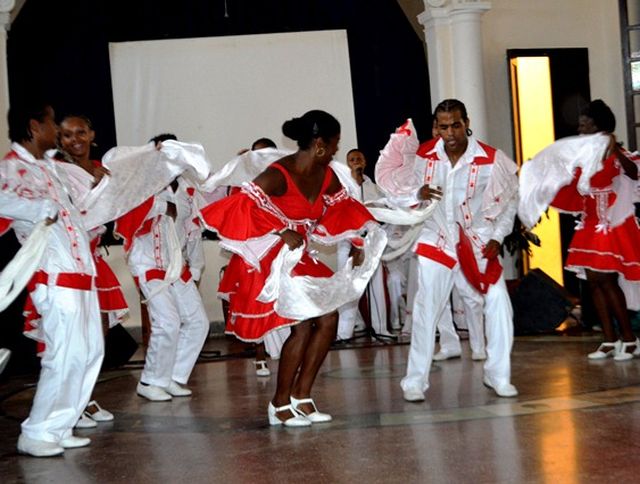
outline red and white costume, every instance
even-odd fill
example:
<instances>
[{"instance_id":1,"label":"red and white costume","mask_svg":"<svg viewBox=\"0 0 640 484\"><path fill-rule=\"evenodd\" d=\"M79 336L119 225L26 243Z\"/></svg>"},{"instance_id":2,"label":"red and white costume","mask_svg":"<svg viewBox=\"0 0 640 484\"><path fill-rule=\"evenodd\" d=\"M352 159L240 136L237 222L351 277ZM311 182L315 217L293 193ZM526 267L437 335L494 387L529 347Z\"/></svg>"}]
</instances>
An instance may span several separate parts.
<instances>
[{"instance_id":1,"label":"red and white costume","mask_svg":"<svg viewBox=\"0 0 640 484\"><path fill-rule=\"evenodd\" d=\"M37 160L19 144L13 143L11 152L0 163L0 216L12 219L2 224L6 230L10 223L20 241L24 243L37 222L57 215L57 221L52 224L45 253L31 283L35 288L31 293L34 307L43 317L38 329L46 347L41 359L41 373L29 416L22 424L22 433L29 438L51 442L58 442L70 436L73 428L88 402L100 369L104 350L97 295L95 288L95 267L91 253L88 236L80 213L74 204L66 175L53 160Z\"/></svg>"},{"instance_id":2,"label":"red and white costume","mask_svg":"<svg viewBox=\"0 0 640 484\"><path fill-rule=\"evenodd\" d=\"M619 274L619 283L624 292L629 309L640 309L640 229L636 220L634 202L638 202L638 182L627 177L615 154L602 161L609 137L598 134L566 138L555 143L537 155L523 167L521 192L525 201L536 200L544 208L544 201L561 211L582 215L569 248L566 268L577 273L579 278L586 278L585 269L601 272L615 272ZM537 221L534 202L527 206L521 203L520 211L523 222L530 226ZM640 165L640 156L624 151L628 159ZM550 169L563 171L559 176L548 177ZM580 162L571 162L577 158Z\"/></svg>"},{"instance_id":3,"label":"red and white costume","mask_svg":"<svg viewBox=\"0 0 640 484\"><path fill-rule=\"evenodd\" d=\"M312 204L303 196L284 167L278 163L272 163L272 167L280 171L286 180L287 190L284 195L268 197L255 183L246 183L240 192L204 208L201 215L207 226L218 233L222 241L220 245L234 253L225 271L219 291L228 295L230 316L226 331L245 341L258 342L271 331L333 311L346 302L360 297L379 260L386 238L363 205L351 198L344 189L332 195L325 194L334 172L328 168L318 197ZM367 228L368 234L364 241L365 262L355 269L343 268L335 274L309 251L307 243L311 240L325 244L334 244L342 240L359 240L359 232ZM286 228L297 231L305 238L305 247L290 251L276 233Z\"/></svg>"},{"instance_id":4,"label":"red and white costume","mask_svg":"<svg viewBox=\"0 0 640 484\"><path fill-rule=\"evenodd\" d=\"M95 285L98 295L100 312L108 315L110 328L122 321L128 311L128 306L117 277L102 256L99 246L102 236L106 230L106 226L102 225L89 230L90 246L96 270ZM94 177L76 165L64 162L57 168L66 172L73 198L84 198L93 186ZM41 317L34 308L32 299L29 295L25 302L24 312L25 320L25 335L39 341L38 352L40 355L44 349L44 345L39 339L38 325ZM101 161L93 160L94 166L101 166ZM34 284L29 284L29 291L35 289Z\"/></svg>"},{"instance_id":5,"label":"red and white costume","mask_svg":"<svg viewBox=\"0 0 640 484\"><path fill-rule=\"evenodd\" d=\"M484 366L485 377L494 387L510 383L510 354L513 338L512 308L503 275L478 285L487 291L483 294L471 284L463 272L461 262L467 267L476 263L481 274L487 267L487 259L482 258L482 250L491 239L500 242L511 232L517 205L517 166L502 152L469 137L466 151L453 167L449 160L442 139L432 140L418 147L413 127L409 122L392 136L376 165L376 178L380 187L406 205L418 204L417 193L424 184L442 187L443 197L441 201L431 203L433 210L425 222L414 249L418 257L418 288L413 307L413 325L407 372L401 383L403 390L425 391L429 386L428 378L434 350L436 325L447 308L452 288L456 287L467 308L478 308L472 312L480 317L484 314L488 356ZM460 262L456 247L459 242L459 225L471 244L466 261ZM468 321L470 327L482 328L481 321ZM489 267L495 267L498 262L492 262Z\"/></svg>"},{"instance_id":6,"label":"red and white costume","mask_svg":"<svg viewBox=\"0 0 640 484\"><path fill-rule=\"evenodd\" d=\"M124 239L124 245L130 270L145 297L151 323L151 333L147 350L144 370L141 375L141 382L164 388L169 386L172 380L180 384L186 384L209 332L209 323L200 294L194 280L199 280L204 266L204 258L198 212L197 191L182 178L178 177L178 187L175 193L172 188L168 187L116 221L115 232ZM167 279L170 268L179 262L180 275L175 281ZM166 213L168 201L174 203L177 211L175 223ZM178 247L171 246L174 240Z\"/></svg>"}]
</instances>

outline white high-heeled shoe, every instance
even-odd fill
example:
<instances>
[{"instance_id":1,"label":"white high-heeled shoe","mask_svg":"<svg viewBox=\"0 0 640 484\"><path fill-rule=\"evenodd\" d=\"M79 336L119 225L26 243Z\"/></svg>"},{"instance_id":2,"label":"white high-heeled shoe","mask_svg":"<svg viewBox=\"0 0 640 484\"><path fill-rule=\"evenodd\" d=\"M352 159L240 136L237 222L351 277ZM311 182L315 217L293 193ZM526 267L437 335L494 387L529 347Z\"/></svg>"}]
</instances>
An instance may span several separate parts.
<instances>
[{"instance_id":1,"label":"white high-heeled shoe","mask_svg":"<svg viewBox=\"0 0 640 484\"><path fill-rule=\"evenodd\" d=\"M302 427L311 426L312 422L308 419L294 410L291 404L279 407L275 407L270 401L268 408L268 414L269 424L273 426L282 425L289 427ZM278 412L282 412L288 410L295 416L283 421L277 415Z\"/></svg>"},{"instance_id":2,"label":"white high-heeled shoe","mask_svg":"<svg viewBox=\"0 0 640 484\"><path fill-rule=\"evenodd\" d=\"M614 361L627 361L632 359L636 356L640 356L640 340L636 337L635 341L627 342L622 341L620 347L619 352L614 355ZM635 346L634 352L627 352L627 348Z\"/></svg>"},{"instance_id":3,"label":"white high-heeled shoe","mask_svg":"<svg viewBox=\"0 0 640 484\"><path fill-rule=\"evenodd\" d=\"M291 405L295 412L303 416L313 423L324 423L332 421L332 416L330 414L319 412L312 398L297 399L292 396L290 396ZM303 410L299 408L299 405L307 403L312 405L315 410L307 415Z\"/></svg>"},{"instance_id":4,"label":"white high-heeled shoe","mask_svg":"<svg viewBox=\"0 0 640 484\"><path fill-rule=\"evenodd\" d=\"M595 360L604 359L610 356L616 356L620 351L622 343L619 339L618 341L614 342L602 342L596 351L588 354L588 359Z\"/></svg>"}]
</instances>

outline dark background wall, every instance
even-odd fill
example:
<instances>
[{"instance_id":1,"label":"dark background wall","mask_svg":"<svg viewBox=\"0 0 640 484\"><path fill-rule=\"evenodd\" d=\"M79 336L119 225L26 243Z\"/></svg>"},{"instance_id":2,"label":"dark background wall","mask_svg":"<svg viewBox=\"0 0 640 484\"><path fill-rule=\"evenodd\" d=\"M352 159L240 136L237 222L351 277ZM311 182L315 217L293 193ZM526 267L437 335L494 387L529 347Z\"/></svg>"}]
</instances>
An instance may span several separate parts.
<instances>
[{"instance_id":1,"label":"dark background wall","mask_svg":"<svg viewBox=\"0 0 640 484\"><path fill-rule=\"evenodd\" d=\"M368 174L373 174L373 164L392 131L407 118L412 117L422 140L430 138L431 126L428 76L424 44L395 0L183 0L179 2L162 0L28 0L8 32L7 47L10 101L34 95L44 96L52 103L59 117L69 113L85 114L92 119L97 135L94 157L99 157L116 143L108 48L109 42L323 30L347 29L358 141L369 161ZM15 350L7 374L29 371L38 364L33 343L22 336L21 310L24 298L20 298L0 316L0 345ZM0 268L10 260L17 245L13 234L0 238ZM311 82L300 89L319 89ZM343 146L344 153L353 147Z\"/></svg>"}]
</instances>

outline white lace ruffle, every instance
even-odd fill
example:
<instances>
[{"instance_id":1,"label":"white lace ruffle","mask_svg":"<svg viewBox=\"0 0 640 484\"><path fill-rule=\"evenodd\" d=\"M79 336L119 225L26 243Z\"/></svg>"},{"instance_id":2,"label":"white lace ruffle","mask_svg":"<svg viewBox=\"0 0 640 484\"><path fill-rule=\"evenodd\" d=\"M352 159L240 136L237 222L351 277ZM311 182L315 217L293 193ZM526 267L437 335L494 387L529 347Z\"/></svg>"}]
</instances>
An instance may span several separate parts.
<instances>
[{"instance_id":1,"label":"white lace ruffle","mask_svg":"<svg viewBox=\"0 0 640 484\"><path fill-rule=\"evenodd\" d=\"M292 276L291 272L300 260L305 249L303 246L292 251L285 245L272 263L271 272L257 300L264 302L274 302L274 308L280 316L295 320L304 320L320 316L334 311L341 306L360 297L364 291L369 280L377 268L387 240L386 233L379 226L373 225L368 228L368 232L364 240L365 259L362 265L353 268L351 259L331 277Z\"/></svg>"}]
</instances>

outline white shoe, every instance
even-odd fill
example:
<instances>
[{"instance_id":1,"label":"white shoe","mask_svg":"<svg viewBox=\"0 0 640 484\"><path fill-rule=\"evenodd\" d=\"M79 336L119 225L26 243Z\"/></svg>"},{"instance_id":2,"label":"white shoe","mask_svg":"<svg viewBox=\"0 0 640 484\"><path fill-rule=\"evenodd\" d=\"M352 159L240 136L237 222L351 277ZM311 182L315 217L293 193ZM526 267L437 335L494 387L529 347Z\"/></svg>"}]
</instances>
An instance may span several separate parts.
<instances>
[{"instance_id":1,"label":"white shoe","mask_svg":"<svg viewBox=\"0 0 640 484\"><path fill-rule=\"evenodd\" d=\"M192 390L182 386L175 381L171 381L168 387L162 389L171 396L176 397L184 397L192 395Z\"/></svg>"},{"instance_id":2,"label":"white shoe","mask_svg":"<svg viewBox=\"0 0 640 484\"><path fill-rule=\"evenodd\" d=\"M268 414L269 424L273 426L282 425L289 427L304 427L311 426L312 422L304 416L298 414L293 408L291 404L279 407L275 407L270 401L268 408ZM283 421L278 418L277 413L282 412L288 410L295 416Z\"/></svg>"},{"instance_id":3,"label":"white shoe","mask_svg":"<svg viewBox=\"0 0 640 484\"><path fill-rule=\"evenodd\" d=\"M332 416L330 414L319 412L312 398L297 399L291 396L290 397L291 405L297 414L301 415L306 418L313 423L324 423L332 421ZM309 403L313 406L314 410L312 413L307 414L298 406L307 403Z\"/></svg>"},{"instance_id":4,"label":"white shoe","mask_svg":"<svg viewBox=\"0 0 640 484\"><path fill-rule=\"evenodd\" d=\"M64 448L57 443L33 439L27 437L23 434L20 434L17 444L17 449L20 454L30 455L36 457L47 457L60 455L64 453Z\"/></svg>"},{"instance_id":5,"label":"white shoe","mask_svg":"<svg viewBox=\"0 0 640 484\"><path fill-rule=\"evenodd\" d=\"M482 352L472 352L472 360L477 361L483 361L487 359L487 356L485 351L480 351Z\"/></svg>"},{"instance_id":6,"label":"white shoe","mask_svg":"<svg viewBox=\"0 0 640 484\"><path fill-rule=\"evenodd\" d=\"M71 435L71 436L61 440L59 444L63 449L78 448L88 446L91 442L90 438L84 437L79 437Z\"/></svg>"},{"instance_id":7,"label":"white shoe","mask_svg":"<svg viewBox=\"0 0 640 484\"><path fill-rule=\"evenodd\" d=\"M601 343L596 351L588 354L588 359L593 360L597 360L604 359L610 356L616 356L620 351L622 344L620 340L613 342L605 342Z\"/></svg>"},{"instance_id":8,"label":"white shoe","mask_svg":"<svg viewBox=\"0 0 640 484\"><path fill-rule=\"evenodd\" d=\"M83 412L83 413L80 417L75 426L75 428L83 429L92 428L96 428L97 426L97 422L92 419L88 416L85 414L88 412Z\"/></svg>"},{"instance_id":9,"label":"white shoe","mask_svg":"<svg viewBox=\"0 0 640 484\"><path fill-rule=\"evenodd\" d=\"M483 377L483 384L489 388L493 389L498 396L507 398L516 397L518 394L516 387L510 383L507 382L495 384L490 381L487 377Z\"/></svg>"},{"instance_id":10,"label":"white shoe","mask_svg":"<svg viewBox=\"0 0 640 484\"><path fill-rule=\"evenodd\" d=\"M425 400L424 392L418 389L414 388L410 388L403 391L403 397L405 401L412 402L420 402Z\"/></svg>"},{"instance_id":11,"label":"white shoe","mask_svg":"<svg viewBox=\"0 0 640 484\"><path fill-rule=\"evenodd\" d=\"M628 361L634 358L634 356L640 356L640 341L637 337L636 340L629 342L621 342L620 348L618 353L616 353L613 357L615 361ZM628 352L626 348L634 347L634 352Z\"/></svg>"},{"instance_id":12,"label":"white shoe","mask_svg":"<svg viewBox=\"0 0 640 484\"><path fill-rule=\"evenodd\" d=\"M87 408L94 407L91 409L97 409L93 413L86 409L83 415L84 415L96 422L104 422L113 421L114 417L112 413L104 409L94 400L93 400L88 403Z\"/></svg>"},{"instance_id":13,"label":"white shoe","mask_svg":"<svg viewBox=\"0 0 640 484\"><path fill-rule=\"evenodd\" d=\"M267 362L264 360L255 360L254 362L256 370L256 375L260 377L267 377L271 375L271 373L268 366L267 367Z\"/></svg>"},{"instance_id":14,"label":"white shoe","mask_svg":"<svg viewBox=\"0 0 640 484\"><path fill-rule=\"evenodd\" d=\"M443 361L448 359L459 358L461 357L461 353L460 351L456 352L449 352L442 350L441 350L433 356L433 360L436 361Z\"/></svg>"},{"instance_id":15,"label":"white shoe","mask_svg":"<svg viewBox=\"0 0 640 484\"><path fill-rule=\"evenodd\" d=\"M11 356L11 352L9 349L5 348L0 348L0 374L3 372L7 365L9 361Z\"/></svg>"},{"instance_id":16,"label":"white shoe","mask_svg":"<svg viewBox=\"0 0 640 484\"><path fill-rule=\"evenodd\" d=\"M137 394L142 397L146 398L151 401L170 401L172 398L172 396L160 387L152 385L146 385L141 382L139 382L136 389Z\"/></svg>"}]
</instances>

